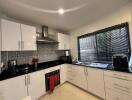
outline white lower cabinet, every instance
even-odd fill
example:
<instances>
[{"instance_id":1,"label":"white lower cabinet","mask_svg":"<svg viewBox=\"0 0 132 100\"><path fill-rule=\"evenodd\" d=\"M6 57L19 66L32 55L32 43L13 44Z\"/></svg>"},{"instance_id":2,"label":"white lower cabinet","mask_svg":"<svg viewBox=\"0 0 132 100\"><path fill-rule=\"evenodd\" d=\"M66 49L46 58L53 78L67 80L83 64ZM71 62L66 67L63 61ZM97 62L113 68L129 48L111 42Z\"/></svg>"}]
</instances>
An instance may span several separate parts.
<instances>
[{"instance_id":1,"label":"white lower cabinet","mask_svg":"<svg viewBox=\"0 0 132 100\"><path fill-rule=\"evenodd\" d=\"M74 69L75 72L73 73L77 75L75 75L76 85L85 90L87 90L87 77L85 76L84 67L80 66L74 66L76 65L72 66L75 67L75 71Z\"/></svg>"},{"instance_id":2,"label":"white lower cabinet","mask_svg":"<svg viewBox=\"0 0 132 100\"><path fill-rule=\"evenodd\" d=\"M39 71L32 73L28 74L28 94L31 96L32 100L34 100L40 97L44 94L45 94L45 76L43 71Z\"/></svg>"},{"instance_id":3,"label":"white lower cabinet","mask_svg":"<svg viewBox=\"0 0 132 100\"><path fill-rule=\"evenodd\" d=\"M104 83L104 79L103 70L91 68L88 68L88 91L104 99L105 99L105 89L104 86L105 88Z\"/></svg>"},{"instance_id":4,"label":"white lower cabinet","mask_svg":"<svg viewBox=\"0 0 132 100\"><path fill-rule=\"evenodd\" d=\"M56 70L60 69L60 74L61 84L62 84L67 81L79 87L96 95L102 98L102 99L111 100L132 100L132 75L130 74L121 73L117 72L110 71L106 71L99 69L92 68L75 65L68 64L65 64L57 66L54 67L39 71L31 73L13 78L2 81L0 81L0 100L20 100L26 96L30 95L32 99L32 100L36 100L37 99L44 94L45 94L45 73L51 72Z\"/></svg>"},{"instance_id":5,"label":"white lower cabinet","mask_svg":"<svg viewBox=\"0 0 132 100\"><path fill-rule=\"evenodd\" d=\"M32 100L35 100L44 94L45 94L45 81L44 72L42 71L38 71L36 72L24 75L9 79L5 80L0 82L0 100L20 100L25 97L29 95L31 96Z\"/></svg>"},{"instance_id":6,"label":"white lower cabinet","mask_svg":"<svg viewBox=\"0 0 132 100\"><path fill-rule=\"evenodd\" d=\"M87 81L84 70L84 67L76 65L72 65L71 67L68 67L68 81L71 82L71 83L76 85L81 88L85 90L87 90Z\"/></svg>"},{"instance_id":7,"label":"white lower cabinet","mask_svg":"<svg viewBox=\"0 0 132 100\"><path fill-rule=\"evenodd\" d=\"M117 92L114 90L112 90L108 88L106 88L106 100L132 100L132 97L123 93L119 92Z\"/></svg>"},{"instance_id":8,"label":"white lower cabinet","mask_svg":"<svg viewBox=\"0 0 132 100\"><path fill-rule=\"evenodd\" d=\"M105 85L106 95L106 100L132 100L132 75L130 74L123 73L119 72L105 71L104 72Z\"/></svg>"},{"instance_id":9,"label":"white lower cabinet","mask_svg":"<svg viewBox=\"0 0 132 100\"><path fill-rule=\"evenodd\" d=\"M26 79L26 75L22 75L22 76L17 77L5 80L0 82L1 83L0 90L0 100L20 100L26 96L27 96L27 92Z\"/></svg>"},{"instance_id":10,"label":"white lower cabinet","mask_svg":"<svg viewBox=\"0 0 132 100\"><path fill-rule=\"evenodd\" d=\"M62 64L61 67L60 74L61 84L65 83L67 80L67 70L68 66L72 66L69 64Z\"/></svg>"}]
</instances>

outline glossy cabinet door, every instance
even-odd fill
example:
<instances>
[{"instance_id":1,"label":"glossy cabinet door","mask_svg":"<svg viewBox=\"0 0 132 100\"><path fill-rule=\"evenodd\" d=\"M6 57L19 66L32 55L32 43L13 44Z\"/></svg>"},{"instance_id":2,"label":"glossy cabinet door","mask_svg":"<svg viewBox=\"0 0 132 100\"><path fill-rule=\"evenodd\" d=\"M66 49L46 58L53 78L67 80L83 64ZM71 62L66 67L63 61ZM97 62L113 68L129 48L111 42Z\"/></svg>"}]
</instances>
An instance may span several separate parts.
<instances>
[{"instance_id":1,"label":"glossy cabinet door","mask_svg":"<svg viewBox=\"0 0 132 100\"><path fill-rule=\"evenodd\" d=\"M1 19L0 21L0 51L2 51L2 34L1 23ZM1 57L1 56L0 55L0 57Z\"/></svg>"},{"instance_id":2,"label":"glossy cabinet door","mask_svg":"<svg viewBox=\"0 0 132 100\"><path fill-rule=\"evenodd\" d=\"M70 36L69 35L65 35L64 38L64 49L69 50L70 48L70 41L69 43L70 39Z\"/></svg>"},{"instance_id":3,"label":"glossy cabinet door","mask_svg":"<svg viewBox=\"0 0 132 100\"><path fill-rule=\"evenodd\" d=\"M105 97L105 89L104 86L105 88L104 83L104 77L103 70L92 68L88 68L88 91L104 99Z\"/></svg>"},{"instance_id":4,"label":"glossy cabinet door","mask_svg":"<svg viewBox=\"0 0 132 100\"><path fill-rule=\"evenodd\" d=\"M115 91L116 90L112 90L108 88L106 88L106 100L132 100L132 96L130 96L124 93Z\"/></svg>"},{"instance_id":5,"label":"glossy cabinet door","mask_svg":"<svg viewBox=\"0 0 132 100\"><path fill-rule=\"evenodd\" d=\"M1 37L2 41L2 51L19 51L21 49L21 45L20 40L21 42L21 37L20 24L15 22L10 21L2 19L1 20L1 29L2 39Z\"/></svg>"},{"instance_id":6,"label":"glossy cabinet door","mask_svg":"<svg viewBox=\"0 0 132 100\"><path fill-rule=\"evenodd\" d=\"M43 70L41 71L39 71L28 74L28 94L31 96L32 100L36 100L37 99L41 96L45 94L45 75Z\"/></svg>"},{"instance_id":7,"label":"glossy cabinet door","mask_svg":"<svg viewBox=\"0 0 132 100\"><path fill-rule=\"evenodd\" d=\"M59 41L58 48L60 50L64 50L64 34L60 33L58 33L58 43Z\"/></svg>"},{"instance_id":8,"label":"glossy cabinet door","mask_svg":"<svg viewBox=\"0 0 132 100\"><path fill-rule=\"evenodd\" d=\"M117 72L108 71L104 71L105 86L106 94L106 100L132 100L132 85L131 87L132 83L132 75L127 73Z\"/></svg>"},{"instance_id":9,"label":"glossy cabinet door","mask_svg":"<svg viewBox=\"0 0 132 100\"><path fill-rule=\"evenodd\" d=\"M75 77L74 77L76 81L75 81L77 86L85 90L87 90L87 81L88 81L85 73L85 69L84 68L86 67L81 66L73 65L73 69L75 74Z\"/></svg>"},{"instance_id":10,"label":"glossy cabinet door","mask_svg":"<svg viewBox=\"0 0 132 100\"><path fill-rule=\"evenodd\" d=\"M69 44L70 46L69 41L69 35L68 34L58 33L58 43L59 41L58 49L61 50L69 50L70 48Z\"/></svg>"},{"instance_id":11,"label":"glossy cabinet door","mask_svg":"<svg viewBox=\"0 0 132 100\"><path fill-rule=\"evenodd\" d=\"M4 97L3 93L5 93L3 91L2 82L0 82L0 100L4 100L4 99L3 95Z\"/></svg>"},{"instance_id":12,"label":"glossy cabinet door","mask_svg":"<svg viewBox=\"0 0 132 100\"><path fill-rule=\"evenodd\" d=\"M66 83L64 82L68 81L68 68L73 65L69 64L62 64L61 67L60 72L61 84Z\"/></svg>"},{"instance_id":13,"label":"glossy cabinet door","mask_svg":"<svg viewBox=\"0 0 132 100\"><path fill-rule=\"evenodd\" d=\"M22 46L22 50L37 50L36 43L36 28L32 26L21 24L22 40L21 42Z\"/></svg>"},{"instance_id":14,"label":"glossy cabinet door","mask_svg":"<svg viewBox=\"0 0 132 100\"><path fill-rule=\"evenodd\" d=\"M85 74L85 70L83 69L86 67L76 65L72 65L70 66L69 66L67 70L68 70L67 73L67 78L69 82L85 90L87 90L87 78Z\"/></svg>"},{"instance_id":15,"label":"glossy cabinet door","mask_svg":"<svg viewBox=\"0 0 132 100\"><path fill-rule=\"evenodd\" d=\"M5 80L0 82L0 100L20 100L25 97L27 96L27 83L26 78L27 80L26 75L21 75L23 76L20 76L13 78Z\"/></svg>"}]
</instances>

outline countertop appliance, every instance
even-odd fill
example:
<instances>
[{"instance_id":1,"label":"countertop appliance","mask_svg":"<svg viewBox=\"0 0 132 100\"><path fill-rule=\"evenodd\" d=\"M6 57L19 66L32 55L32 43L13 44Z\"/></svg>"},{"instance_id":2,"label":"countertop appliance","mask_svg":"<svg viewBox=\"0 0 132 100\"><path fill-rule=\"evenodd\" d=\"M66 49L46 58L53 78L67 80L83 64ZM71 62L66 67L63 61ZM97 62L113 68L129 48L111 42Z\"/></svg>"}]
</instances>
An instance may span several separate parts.
<instances>
[{"instance_id":1,"label":"countertop appliance","mask_svg":"<svg viewBox=\"0 0 132 100\"><path fill-rule=\"evenodd\" d=\"M128 59L127 55L123 54L116 54L114 55L113 55L112 59L112 63L115 70L120 70L124 71L128 70L129 66L128 65Z\"/></svg>"},{"instance_id":2,"label":"countertop appliance","mask_svg":"<svg viewBox=\"0 0 132 100\"><path fill-rule=\"evenodd\" d=\"M60 58L60 62L65 63L72 63L72 59L71 56L61 56Z\"/></svg>"},{"instance_id":3,"label":"countertop appliance","mask_svg":"<svg viewBox=\"0 0 132 100\"><path fill-rule=\"evenodd\" d=\"M2 61L0 64L0 73L2 73L4 67L4 63Z\"/></svg>"},{"instance_id":4,"label":"countertop appliance","mask_svg":"<svg viewBox=\"0 0 132 100\"><path fill-rule=\"evenodd\" d=\"M17 60L9 60L8 63L9 68L11 66L16 66L17 64Z\"/></svg>"},{"instance_id":5,"label":"countertop appliance","mask_svg":"<svg viewBox=\"0 0 132 100\"><path fill-rule=\"evenodd\" d=\"M16 70L16 68L15 68L17 64L17 60L9 60L8 63L8 69L13 72L17 71Z\"/></svg>"}]
</instances>

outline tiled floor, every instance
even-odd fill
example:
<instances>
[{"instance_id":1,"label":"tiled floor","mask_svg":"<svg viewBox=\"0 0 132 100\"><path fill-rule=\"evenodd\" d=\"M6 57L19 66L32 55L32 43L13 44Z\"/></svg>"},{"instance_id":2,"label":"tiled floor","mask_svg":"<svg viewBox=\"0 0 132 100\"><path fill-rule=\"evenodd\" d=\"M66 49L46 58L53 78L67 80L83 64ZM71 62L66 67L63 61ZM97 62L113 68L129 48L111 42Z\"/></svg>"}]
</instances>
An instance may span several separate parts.
<instances>
[{"instance_id":1,"label":"tiled floor","mask_svg":"<svg viewBox=\"0 0 132 100\"><path fill-rule=\"evenodd\" d=\"M72 85L68 83L67 83L63 84L63 85L59 87L54 90L53 94L50 95L48 94L41 98L40 100L101 100L99 98L95 97L88 93Z\"/></svg>"}]
</instances>

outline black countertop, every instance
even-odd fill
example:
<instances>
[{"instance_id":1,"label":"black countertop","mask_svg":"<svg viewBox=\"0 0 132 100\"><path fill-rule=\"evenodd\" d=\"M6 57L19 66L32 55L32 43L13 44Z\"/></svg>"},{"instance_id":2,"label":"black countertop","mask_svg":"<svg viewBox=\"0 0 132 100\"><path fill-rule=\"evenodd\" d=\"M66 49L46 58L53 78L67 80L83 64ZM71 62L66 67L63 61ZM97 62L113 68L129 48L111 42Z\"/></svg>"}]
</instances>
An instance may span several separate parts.
<instances>
[{"instance_id":1,"label":"black countertop","mask_svg":"<svg viewBox=\"0 0 132 100\"><path fill-rule=\"evenodd\" d=\"M110 64L107 68L95 67L90 66L83 64L84 65L80 64L73 63L71 64L76 65L86 67L99 69L106 70L114 71L121 72L128 73L132 74L132 68L130 69L113 69L115 68L111 65Z\"/></svg>"},{"instance_id":2,"label":"black countertop","mask_svg":"<svg viewBox=\"0 0 132 100\"><path fill-rule=\"evenodd\" d=\"M18 76L30 73L41 70L56 66L62 64L64 63L62 63L58 60L54 61L51 61L42 63L38 63L37 65L37 69L34 64L30 65L28 64L15 66L14 70L12 67L12 69L8 69L4 71L0 74L0 81L4 80Z\"/></svg>"},{"instance_id":3,"label":"black countertop","mask_svg":"<svg viewBox=\"0 0 132 100\"><path fill-rule=\"evenodd\" d=\"M8 69L4 71L0 74L0 81L15 77L26 74L41 70L45 69L59 65L64 64L64 62L62 63L61 61L57 60L55 61L51 61L42 63L38 63L37 66L37 67L36 69L34 64L30 65L26 65L25 63L25 65L21 65L15 66L15 71L12 69ZM127 73L132 73L132 69L124 70L115 69L111 66L106 67L108 68L94 67L90 66L83 64L84 65L80 64L72 63L73 65L77 65L85 67L94 68L98 69L107 70L115 71Z\"/></svg>"}]
</instances>

